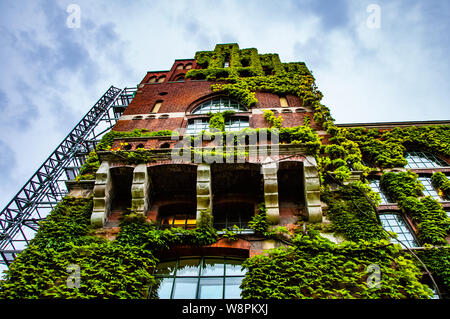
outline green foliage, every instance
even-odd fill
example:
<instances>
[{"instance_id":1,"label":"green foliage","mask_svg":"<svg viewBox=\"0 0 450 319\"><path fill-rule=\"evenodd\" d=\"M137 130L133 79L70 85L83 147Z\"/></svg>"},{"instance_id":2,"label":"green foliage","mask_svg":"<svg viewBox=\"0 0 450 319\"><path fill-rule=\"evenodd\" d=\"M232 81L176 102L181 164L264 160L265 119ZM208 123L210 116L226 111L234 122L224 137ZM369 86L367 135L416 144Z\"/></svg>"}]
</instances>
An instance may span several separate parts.
<instances>
[{"instance_id":1,"label":"green foliage","mask_svg":"<svg viewBox=\"0 0 450 319\"><path fill-rule=\"evenodd\" d=\"M440 287L444 288L445 293L450 293L450 246L444 246L446 247L432 248L428 248L424 250L418 251L417 253L420 258L426 265L433 274L437 280Z\"/></svg>"},{"instance_id":2,"label":"green foliage","mask_svg":"<svg viewBox=\"0 0 450 319\"><path fill-rule=\"evenodd\" d=\"M381 226L378 222L374 209L363 194L366 194L376 202L376 196L367 185L361 182L357 182L342 186L337 191L325 191L322 196L322 200L326 202L328 206L327 215L332 222L333 230L344 235L346 239L357 242L362 240L367 241L377 241L387 238Z\"/></svg>"},{"instance_id":3,"label":"green foliage","mask_svg":"<svg viewBox=\"0 0 450 319\"><path fill-rule=\"evenodd\" d=\"M254 231L256 235L265 236L268 234L269 224L266 213L266 208L264 203L263 203L258 206L258 214L252 217L251 221L248 223L248 227Z\"/></svg>"},{"instance_id":4,"label":"green foliage","mask_svg":"<svg viewBox=\"0 0 450 319\"><path fill-rule=\"evenodd\" d=\"M404 155L407 149L416 150L423 150L435 154L441 154L446 156L450 156L450 127L446 125L397 128L380 132L375 129L357 128L345 129L341 129L341 135L357 143L366 159L371 162L382 168L402 167L407 164Z\"/></svg>"},{"instance_id":5,"label":"green foliage","mask_svg":"<svg viewBox=\"0 0 450 319\"><path fill-rule=\"evenodd\" d=\"M416 197L422 194L423 186L418 179L418 175L410 171L396 173L394 172L388 172L383 174L380 179L380 185L382 189L386 191L393 200L397 202L403 198L409 196Z\"/></svg>"},{"instance_id":6,"label":"green foliage","mask_svg":"<svg viewBox=\"0 0 450 319\"><path fill-rule=\"evenodd\" d=\"M423 186L417 178L417 174L408 171L398 173L390 172L386 173L381 176L380 183L381 188L385 190L390 197L397 202L401 210L406 214L411 217L413 221L417 224L418 236L420 241L424 244L432 244L437 245L446 244L445 238L450 229L450 221L442 207L436 200L429 196L419 199L418 197L421 193Z\"/></svg>"},{"instance_id":7,"label":"green foliage","mask_svg":"<svg viewBox=\"0 0 450 319\"><path fill-rule=\"evenodd\" d=\"M6 281L0 281L0 298L141 298L145 297L148 286L154 283L154 279L151 273L156 261L151 252L128 244L126 248L116 242L112 243L90 235L89 217L92 211L92 198L82 199L66 197L51 213L41 225L35 237L24 251L14 261L6 273ZM68 269L68 265L76 265L80 270L79 288L67 285L71 273Z\"/></svg>"},{"instance_id":8,"label":"green foliage","mask_svg":"<svg viewBox=\"0 0 450 319\"><path fill-rule=\"evenodd\" d=\"M449 198L450 196L450 181L444 173L440 172L435 172L431 177L431 179L433 187L437 189L441 196Z\"/></svg>"},{"instance_id":9,"label":"green foliage","mask_svg":"<svg viewBox=\"0 0 450 319\"><path fill-rule=\"evenodd\" d=\"M265 110L264 113L264 118L269 122L270 126L270 127L277 128L281 128L283 120L283 119L281 116L281 115L277 117L275 116L274 115L273 111L269 110Z\"/></svg>"},{"instance_id":10,"label":"green foliage","mask_svg":"<svg viewBox=\"0 0 450 319\"><path fill-rule=\"evenodd\" d=\"M337 245L319 236L316 232L311 231L306 234L297 235L294 239L294 247L271 249L264 255L258 255L246 260L243 265L248 270L241 286L242 290L242 297L246 299L292 299L317 298L429 298L432 290L418 281L421 276L420 271L409 258L405 258L397 246L390 245L387 241L354 243L350 242ZM367 283L370 273L366 270L371 263L380 267L381 275L379 287L369 287Z\"/></svg>"}]
</instances>

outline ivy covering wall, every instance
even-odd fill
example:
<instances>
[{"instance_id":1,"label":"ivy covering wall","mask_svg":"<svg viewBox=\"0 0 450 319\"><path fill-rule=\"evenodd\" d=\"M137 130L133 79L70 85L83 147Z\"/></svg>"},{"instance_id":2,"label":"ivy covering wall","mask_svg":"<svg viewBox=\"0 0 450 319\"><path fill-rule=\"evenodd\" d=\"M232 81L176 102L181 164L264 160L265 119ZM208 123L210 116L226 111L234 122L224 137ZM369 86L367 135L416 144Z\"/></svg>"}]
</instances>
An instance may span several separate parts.
<instances>
[{"instance_id":1,"label":"ivy covering wall","mask_svg":"<svg viewBox=\"0 0 450 319\"><path fill-rule=\"evenodd\" d=\"M267 113L266 119L271 125L266 132L278 134L280 143L301 144L317 159L321 184L321 199L327 206L324 217L331 223L315 225L300 220L293 231L283 227L269 228L263 205L249 225L259 237L280 241L286 247L269 250L267 254L255 256L246 260L243 265L249 270L241 286L243 298L430 298L431 290L421 282L421 265L398 245L390 243L388 234L383 230L377 217L376 208L381 198L368 187L366 179L373 171L381 173L381 186L398 204L401 210L416 223L420 243L429 247L418 254L448 292L449 288L450 254L445 239L449 232L449 219L438 202L429 197L422 198L422 190L416 175L410 172L384 172L383 168L402 167L406 164L405 153L408 148L421 149L437 155L450 156L450 126L408 127L382 131L374 129L358 128L347 129L336 126L328 108L321 103L322 93L316 88L314 78L304 63L282 63L277 54L259 54L256 49L241 49L235 44L216 45L215 51L198 51L194 57L202 68L190 70L185 77L212 80L212 91L222 92L250 108L257 103L256 92L266 92L283 95L290 94L300 97L304 104L314 109L313 118L305 121L305 125L287 128L273 114ZM25 251L13 262L4 281L0 281L0 298L146 298L150 287L157 284L153 272L158 253L177 244L200 245L212 244L220 238L236 239L235 233L223 231L220 236L211 226L211 215L204 211L200 225L194 230L172 229L160 230L139 215L131 213L123 215L119 234L113 242L98 238L89 224L89 218L92 211L92 199L65 198L42 224L36 236ZM110 149L115 138L165 136L172 135L171 131L150 132L145 130L136 130L129 132L111 131L104 136L97 149L119 153L126 162L133 164L152 161L154 154L148 150L130 151ZM79 179L92 179L99 165L97 152L92 152L82 168ZM82 283L78 289L67 287L68 265L80 265ZM449 186L445 176L437 173L432 176L433 185L443 194L448 194ZM218 129L225 140L228 133L223 131L225 115L211 115L211 126ZM328 133L327 142L323 144L317 133L309 125L311 119ZM337 245L322 237L323 232L341 235L347 241ZM379 285L369 286L372 276L371 265L378 266L381 274ZM361 175L361 181L351 180L356 171ZM261 129L245 129L241 134L257 132Z\"/></svg>"}]
</instances>

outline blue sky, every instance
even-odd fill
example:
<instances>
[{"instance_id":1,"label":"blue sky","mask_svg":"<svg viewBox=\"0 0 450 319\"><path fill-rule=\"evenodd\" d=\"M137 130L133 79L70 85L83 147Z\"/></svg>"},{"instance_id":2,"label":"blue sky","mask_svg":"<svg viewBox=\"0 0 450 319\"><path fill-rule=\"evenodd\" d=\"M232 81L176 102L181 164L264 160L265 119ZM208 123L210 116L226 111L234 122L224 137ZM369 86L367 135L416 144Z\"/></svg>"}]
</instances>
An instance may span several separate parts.
<instances>
[{"instance_id":1,"label":"blue sky","mask_svg":"<svg viewBox=\"0 0 450 319\"><path fill-rule=\"evenodd\" d=\"M255 47L262 53L279 53L282 62L305 61L313 72L320 90L324 93L324 104L331 108L337 123L450 119L450 71L450 0L413 1L331 0L252 1L214 0L190 1L88 1L0 0L0 123L0 179L0 207L4 206L73 127L111 84L120 87L136 85L148 70L164 70L170 68L174 59L192 58L196 51L213 49L216 43L238 42L241 48ZM66 9L72 3L80 6L81 28L68 28L65 23L69 15ZM366 12L370 4L376 4L380 11L379 28L369 28L367 22L373 12Z\"/></svg>"}]
</instances>

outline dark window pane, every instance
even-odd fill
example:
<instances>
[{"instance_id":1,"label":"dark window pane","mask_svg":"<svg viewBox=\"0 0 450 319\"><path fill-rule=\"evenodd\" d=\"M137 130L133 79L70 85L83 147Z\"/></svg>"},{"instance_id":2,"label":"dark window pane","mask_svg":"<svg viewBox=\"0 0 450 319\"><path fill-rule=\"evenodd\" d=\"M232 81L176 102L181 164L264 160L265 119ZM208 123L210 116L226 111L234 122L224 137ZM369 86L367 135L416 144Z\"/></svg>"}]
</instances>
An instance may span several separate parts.
<instances>
[{"instance_id":1,"label":"dark window pane","mask_svg":"<svg viewBox=\"0 0 450 319\"><path fill-rule=\"evenodd\" d=\"M199 274L199 259L180 259L178 267L176 274L176 276L198 276Z\"/></svg>"},{"instance_id":2,"label":"dark window pane","mask_svg":"<svg viewBox=\"0 0 450 319\"><path fill-rule=\"evenodd\" d=\"M176 261L170 261L168 262L163 262L158 264L155 274L158 275L170 276L174 274L176 265Z\"/></svg>"},{"instance_id":3,"label":"dark window pane","mask_svg":"<svg viewBox=\"0 0 450 319\"><path fill-rule=\"evenodd\" d=\"M224 276L224 258L218 259L207 258L206 260L205 258L205 263L201 271L201 276Z\"/></svg>"}]
</instances>

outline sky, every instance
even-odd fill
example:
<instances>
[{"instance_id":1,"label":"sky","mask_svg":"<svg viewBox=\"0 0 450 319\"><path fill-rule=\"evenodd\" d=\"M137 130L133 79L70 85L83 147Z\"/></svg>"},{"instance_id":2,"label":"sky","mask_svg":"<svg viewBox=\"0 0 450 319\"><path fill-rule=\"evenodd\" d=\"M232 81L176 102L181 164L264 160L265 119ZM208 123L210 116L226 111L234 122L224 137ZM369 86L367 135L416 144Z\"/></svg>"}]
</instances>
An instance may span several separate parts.
<instances>
[{"instance_id":1,"label":"sky","mask_svg":"<svg viewBox=\"0 0 450 319\"><path fill-rule=\"evenodd\" d=\"M193 58L196 51L214 49L215 44L235 42L242 48L257 48L260 53L279 53L282 62L304 61L313 73L319 88L324 94L323 104L329 107L337 123L350 123L396 121L450 120L450 78L450 0L409 1L339 0L269 0L239 1L230 0L148 1L141 0L129 1L100 0L78 1L23 0L19 1L0 0L0 157L0 208L4 207L82 117L111 85L122 88L136 86L149 70L168 70L175 59Z\"/></svg>"}]
</instances>

